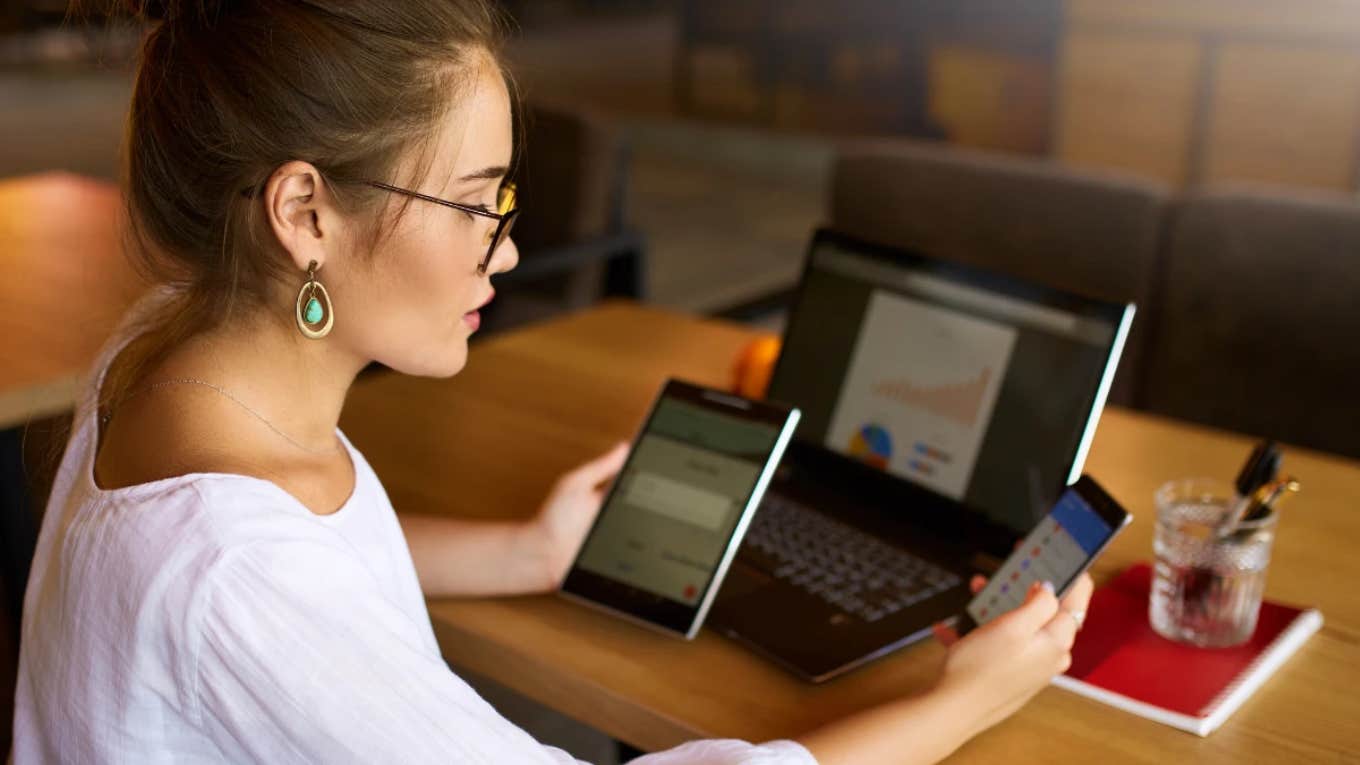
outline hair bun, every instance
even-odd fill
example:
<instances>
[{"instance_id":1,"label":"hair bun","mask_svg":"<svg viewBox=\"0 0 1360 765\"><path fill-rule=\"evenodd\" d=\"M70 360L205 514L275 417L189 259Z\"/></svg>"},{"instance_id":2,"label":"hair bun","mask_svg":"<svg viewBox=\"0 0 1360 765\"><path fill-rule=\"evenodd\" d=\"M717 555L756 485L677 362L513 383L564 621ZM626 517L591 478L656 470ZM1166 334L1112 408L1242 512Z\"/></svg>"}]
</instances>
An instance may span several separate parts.
<instances>
[{"instance_id":1,"label":"hair bun","mask_svg":"<svg viewBox=\"0 0 1360 765\"><path fill-rule=\"evenodd\" d=\"M211 26L231 0L122 0L122 4L128 14L146 21L171 23L179 25L186 24Z\"/></svg>"},{"instance_id":2,"label":"hair bun","mask_svg":"<svg viewBox=\"0 0 1360 765\"><path fill-rule=\"evenodd\" d=\"M167 6L171 4L169 0L127 0L128 4L133 15L137 16L149 21L165 21L168 11Z\"/></svg>"}]
</instances>

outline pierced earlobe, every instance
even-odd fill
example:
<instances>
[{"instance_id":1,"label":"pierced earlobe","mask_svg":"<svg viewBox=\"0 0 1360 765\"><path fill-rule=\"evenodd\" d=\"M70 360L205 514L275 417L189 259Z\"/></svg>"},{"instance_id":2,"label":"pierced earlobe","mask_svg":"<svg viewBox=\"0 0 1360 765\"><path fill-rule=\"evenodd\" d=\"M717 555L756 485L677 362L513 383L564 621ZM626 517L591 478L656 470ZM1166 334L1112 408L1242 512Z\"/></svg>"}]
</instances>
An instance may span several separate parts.
<instances>
[{"instance_id":1,"label":"pierced earlobe","mask_svg":"<svg viewBox=\"0 0 1360 765\"><path fill-rule=\"evenodd\" d=\"M298 327L302 334L310 339L319 339L325 337L333 328L333 307L326 289L316 278L317 263L314 259L308 266L307 281L299 291L295 307L295 319Z\"/></svg>"}]
</instances>

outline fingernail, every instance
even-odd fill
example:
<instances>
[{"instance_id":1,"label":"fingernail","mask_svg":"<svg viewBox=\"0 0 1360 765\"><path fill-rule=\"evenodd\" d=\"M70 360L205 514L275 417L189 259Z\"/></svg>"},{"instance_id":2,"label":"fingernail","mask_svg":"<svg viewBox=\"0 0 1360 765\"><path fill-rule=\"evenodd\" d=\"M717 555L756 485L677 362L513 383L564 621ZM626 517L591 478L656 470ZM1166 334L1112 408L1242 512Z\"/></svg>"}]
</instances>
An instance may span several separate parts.
<instances>
[{"instance_id":1,"label":"fingernail","mask_svg":"<svg viewBox=\"0 0 1360 765\"><path fill-rule=\"evenodd\" d=\"M1053 584L1049 581L1043 581L1041 586L1051 594L1055 594L1055 588Z\"/></svg>"}]
</instances>

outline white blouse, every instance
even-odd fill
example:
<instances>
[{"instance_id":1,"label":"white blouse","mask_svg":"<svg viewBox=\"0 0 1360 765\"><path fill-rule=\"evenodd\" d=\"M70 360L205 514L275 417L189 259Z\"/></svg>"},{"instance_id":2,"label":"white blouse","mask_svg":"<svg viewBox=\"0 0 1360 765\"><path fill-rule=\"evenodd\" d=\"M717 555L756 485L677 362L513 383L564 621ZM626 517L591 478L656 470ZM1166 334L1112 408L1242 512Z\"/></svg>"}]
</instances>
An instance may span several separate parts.
<instances>
[{"instance_id":1,"label":"white blouse","mask_svg":"<svg viewBox=\"0 0 1360 765\"><path fill-rule=\"evenodd\" d=\"M319 517L270 481L240 475L196 473L108 491L93 483L98 387L108 363L125 340L116 335L101 354L80 402L43 522L25 598L15 719L14 763L165 763L224 762L575 763L567 752L541 744L504 718L448 668L440 654L404 537L381 483L360 453L339 433L355 467L356 487L338 513ZM647 765L782 763L816 764L806 749L791 740L755 745L737 740L706 740L636 759Z\"/></svg>"}]
</instances>

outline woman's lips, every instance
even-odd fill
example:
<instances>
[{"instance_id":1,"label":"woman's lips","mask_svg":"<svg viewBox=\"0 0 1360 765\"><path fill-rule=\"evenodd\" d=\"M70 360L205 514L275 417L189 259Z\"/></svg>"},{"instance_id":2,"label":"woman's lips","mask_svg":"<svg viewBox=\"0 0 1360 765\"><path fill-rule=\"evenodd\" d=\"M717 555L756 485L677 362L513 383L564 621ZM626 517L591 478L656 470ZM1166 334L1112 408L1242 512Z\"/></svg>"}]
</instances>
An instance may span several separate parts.
<instances>
[{"instance_id":1,"label":"woman's lips","mask_svg":"<svg viewBox=\"0 0 1360 765\"><path fill-rule=\"evenodd\" d=\"M465 313L463 317L464 322L470 327L471 331L476 331L480 326L481 321L480 310L490 303L495 297L494 289L484 302L475 310Z\"/></svg>"}]
</instances>

